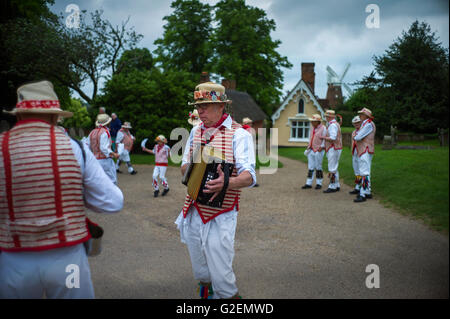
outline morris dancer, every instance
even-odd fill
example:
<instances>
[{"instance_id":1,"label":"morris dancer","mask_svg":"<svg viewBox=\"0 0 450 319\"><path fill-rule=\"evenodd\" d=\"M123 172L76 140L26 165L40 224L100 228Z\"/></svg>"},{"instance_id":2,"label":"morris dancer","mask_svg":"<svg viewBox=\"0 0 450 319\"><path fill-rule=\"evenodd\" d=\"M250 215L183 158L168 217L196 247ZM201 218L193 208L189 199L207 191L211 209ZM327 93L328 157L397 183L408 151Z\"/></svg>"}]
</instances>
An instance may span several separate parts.
<instances>
[{"instance_id":1,"label":"morris dancer","mask_svg":"<svg viewBox=\"0 0 450 319\"><path fill-rule=\"evenodd\" d=\"M50 82L42 81L26 84L18 88L18 102L15 109L10 113L16 115L18 121L14 127L0 136L0 226L0 298L21 298L32 299L45 297L50 298L95 298L85 244L92 237L87 226L90 222L85 214L85 206L99 213L114 213L120 211L123 205L123 195L119 188L112 183L88 148L65 135L56 125L59 116L70 117L72 113L61 110L59 101ZM79 279L77 287L68 285L68 278L76 269Z\"/></svg>"},{"instance_id":2,"label":"morris dancer","mask_svg":"<svg viewBox=\"0 0 450 319\"><path fill-rule=\"evenodd\" d=\"M189 115L188 122L190 125L195 126L201 123L201 121L199 117L197 109L195 109L191 112L189 112Z\"/></svg>"},{"instance_id":3,"label":"morris dancer","mask_svg":"<svg viewBox=\"0 0 450 319\"><path fill-rule=\"evenodd\" d=\"M355 128L355 129L352 133L352 164L355 176L355 189L349 192L351 194L358 194L360 193L361 181L361 177L359 167L359 157L357 153L356 142L354 139L361 125L361 120L359 116L355 116L352 120L352 123Z\"/></svg>"},{"instance_id":4,"label":"morris dancer","mask_svg":"<svg viewBox=\"0 0 450 319\"><path fill-rule=\"evenodd\" d=\"M336 115L334 110L327 110L325 115L327 122L327 132L326 136L321 138L325 140L325 148L328 161L328 167L330 182L327 190L324 191L324 193L331 193L336 192L340 190L339 175L338 167L339 165L339 161L342 151L342 139L340 126L335 119Z\"/></svg>"},{"instance_id":5,"label":"morris dancer","mask_svg":"<svg viewBox=\"0 0 450 319\"><path fill-rule=\"evenodd\" d=\"M97 127L90 133L88 138L86 141L90 149L99 162L105 172L116 185L117 183L117 179L115 166L114 162L112 158L118 158L119 154L113 152L111 148L112 142L109 131L108 126L112 119L106 114L98 114L96 124Z\"/></svg>"},{"instance_id":6,"label":"morris dancer","mask_svg":"<svg viewBox=\"0 0 450 319\"><path fill-rule=\"evenodd\" d=\"M322 185L323 175L322 164L325 151L325 141L321 137L326 137L326 129L322 122L322 118L320 114L314 114L309 120L314 128L310 132L310 141L307 149L305 152L308 158L308 173L306 183L301 189L311 189L314 177L314 170L316 173L316 184L315 189L321 189Z\"/></svg>"},{"instance_id":7,"label":"morris dancer","mask_svg":"<svg viewBox=\"0 0 450 319\"><path fill-rule=\"evenodd\" d=\"M117 133L116 140L116 146L120 143L124 143L124 149L120 155L116 163L116 169L117 173L121 173L120 168L121 161L126 163L128 169L128 173L132 175L137 173L132 166L130 161L130 153L133 147L135 137L128 131L132 128L130 122L125 122Z\"/></svg>"},{"instance_id":8,"label":"morris dancer","mask_svg":"<svg viewBox=\"0 0 450 319\"><path fill-rule=\"evenodd\" d=\"M157 143L152 150L145 148L145 146L142 147L143 151L155 155L155 165L153 173L153 177L154 197L158 197L159 193L158 176L160 180L164 189L162 195L165 196L169 191L169 186L165 175L168 165L168 161L170 154L170 148L167 144L166 146L167 140L163 135L159 135L155 140Z\"/></svg>"},{"instance_id":9,"label":"morris dancer","mask_svg":"<svg viewBox=\"0 0 450 319\"><path fill-rule=\"evenodd\" d=\"M368 198L372 198L371 187L371 164L374 152L374 146L376 129L371 110L364 108L358 112L358 113L362 122L361 126L355 137L357 153L359 157L359 165L360 175L362 176L360 192L354 202L364 202Z\"/></svg>"},{"instance_id":10,"label":"morris dancer","mask_svg":"<svg viewBox=\"0 0 450 319\"><path fill-rule=\"evenodd\" d=\"M187 245L191 259L194 277L199 283L200 298L240 298L232 266L234 254L234 241L241 188L251 187L256 183L254 146L252 136L237 123L225 111L226 104L230 103L225 94L225 88L221 85L210 82L198 84L194 93L195 105L203 123L192 129L184 151L181 171L182 175L187 168L194 148L198 147L202 143L207 143L225 154L228 162L234 163L235 167L227 185L224 185L224 175L219 165L218 171L219 177L206 183L204 192L214 194L213 197L217 196L225 187L226 191L224 203L221 209L198 203L187 195L182 211L176 221L180 234L181 241Z\"/></svg>"}]
</instances>

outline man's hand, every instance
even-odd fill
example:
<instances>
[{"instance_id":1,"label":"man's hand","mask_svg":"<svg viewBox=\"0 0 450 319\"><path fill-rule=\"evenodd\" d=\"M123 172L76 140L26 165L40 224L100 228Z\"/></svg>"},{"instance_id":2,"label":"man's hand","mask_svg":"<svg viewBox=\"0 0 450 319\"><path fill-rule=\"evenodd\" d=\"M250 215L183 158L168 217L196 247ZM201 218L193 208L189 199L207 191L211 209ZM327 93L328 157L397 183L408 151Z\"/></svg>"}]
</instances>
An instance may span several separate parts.
<instances>
[{"instance_id":1,"label":"man's hand","mask_svg":"<svg viewBox=\"0 0 450 319\"><path fill-rule=\"evenodd\" d=\"M112 157L116 159L117 159L121 156L119 154L115 152L112 152L110 153L111 157Z\"/></svg>"},{"instance_id":2,"label":"man's hand","mask_svg":"<svg viewBox=\"0 0 450 319\"><path fill-rule=\"evenodd\" d=\"M214 200L219 194L223 188L224 186L224 174L222 170L222 165L218 165L217 171L219 175L219 177L213 180L208 181L205 185L205 189L202 191L205 193L213 193L215 194L211 197L210 202Z\"/></svg>"}]
</instances>

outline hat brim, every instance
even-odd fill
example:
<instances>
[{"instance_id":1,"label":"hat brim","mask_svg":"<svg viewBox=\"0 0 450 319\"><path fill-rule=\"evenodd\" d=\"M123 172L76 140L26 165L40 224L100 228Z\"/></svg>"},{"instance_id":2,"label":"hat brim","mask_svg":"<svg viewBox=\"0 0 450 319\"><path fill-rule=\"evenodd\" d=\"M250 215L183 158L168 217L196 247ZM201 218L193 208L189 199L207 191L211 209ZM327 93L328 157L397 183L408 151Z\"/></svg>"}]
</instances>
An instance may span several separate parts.
<instances>
[{"instance_id":1,"label":"hat brim","mask_svg":"<svg viewBox=\"0 0 450 319\"><path fill-rule=\"evenodd\" d=\"M97 121L95 122L96 126L105 126L109 124L112 120L110 117L108 121L104 123L100 123Z\"/></svg>"},{"instance_id":2,"label":"hat brim","mask_svg":"<svg viewBox=\"0 0 450 319\"><path fill-rule=\"evenodd\" d=\"M23 114L52 114L67 118L71 117L73 116L73 112L65 111L58 109L20 109L14 108L13 110L9 111L3 110L3 112L8 114L15 115L22 113Z\"/></svg>"},{"instance_id":3,"label":"hat brim","mask_svg":"<svg viewBox=\"0 0 450 319\"><path fill-rule=\"evenodd\" d=\"M220 103L231 104L232 102L232 100L227 100L223 101L217 100L219 101L204 101L192 102L188 102L188 105L196 105L209 103L211 104Z\"/></svg>"},{"instance_id":4,"label":"hat brim","mask_svg":"<svg viewBox=\"0 0 450 319\"><path fill-rule=\"evenodd\" d=\"M320 119L309 118L308 120L311 122L321 122L324 120Z\"/></svg>"},{"instance_id":5,"label":"hat brim","mask_svg":"<svg viewBox=\"0 0 450 319\"><path fill-rule=\"evenodd\" d=\"M129 129L133 129L132 128L131 126L121 126L121 128Z\"/></svg>"}]
</instances>

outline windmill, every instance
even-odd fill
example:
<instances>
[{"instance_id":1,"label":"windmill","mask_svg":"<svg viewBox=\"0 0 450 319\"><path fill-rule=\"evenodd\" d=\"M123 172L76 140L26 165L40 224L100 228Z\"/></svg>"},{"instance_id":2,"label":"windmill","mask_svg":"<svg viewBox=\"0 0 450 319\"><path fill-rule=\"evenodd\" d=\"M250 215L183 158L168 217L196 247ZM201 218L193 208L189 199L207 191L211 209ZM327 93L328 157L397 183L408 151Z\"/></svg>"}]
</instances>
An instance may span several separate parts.
<instances>
[{"instance_id":1,"label":"windmill","mask_svg":"<svg viewBox=\"0 0 450 319\"><path fill-rule=\"evenodd\" d=\"M334 86L344 86L344 87L350 95L354 92L352 90L345 82L344 84L343 79L348 71L351 65L350 63L347 63L341 76L337 76L339 75L329 66L326 67L328 73L327 76L327 80L328 84L332 84Z\"/></svg>"},{"instance_id":2,"label":"windmill","mask_svg":"<svg viewBox=\"0 0 450 319\"><path fill-rule=\"evenodd\" d=\"M343 85L350 96L353 92L352 90L346 83L342 82L351 64L347 63L342 74L340 76L329 66L326 67L327 71L327 78L328 88L327 93L326 100L328 100L328 106L334 110L339 104L343 102L342 87Z\"/></svg>"}]
</instances>

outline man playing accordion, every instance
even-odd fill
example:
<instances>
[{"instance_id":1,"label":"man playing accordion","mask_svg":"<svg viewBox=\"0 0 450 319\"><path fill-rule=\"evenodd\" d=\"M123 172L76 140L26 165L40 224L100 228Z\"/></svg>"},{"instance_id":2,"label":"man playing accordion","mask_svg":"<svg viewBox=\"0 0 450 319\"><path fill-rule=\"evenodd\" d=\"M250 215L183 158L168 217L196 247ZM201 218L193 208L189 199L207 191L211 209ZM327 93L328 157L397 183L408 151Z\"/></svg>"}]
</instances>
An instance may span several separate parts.
<instances>
[{"instance_id":1,"label":"man playing accordion","mask_svg":"<svg viewBox=\"0 0 450 319\"><path fill-rule=\"evenodd\" d=\"M217 166L216 178L211 179L201 186L200 192L211 195L208 202L201 202L188 194L185 199L184 206L176 222L180 233L181 241L187 245L191 259L194 276L199 282L201 298L238 298L239 296L232 265L234 254L234 241L241 188L254 186L256 182L255 167L255 155L252 135L235 122L225 110L226 105L231 103L225 95L225 88L221 85L210 82L198 84L194 93L194 103L202 123L193 127L184 151L181 171L184 176L187 169L192 167L195 150L208 149L223 155L225 160ZM218 205L214 203L219 196L223 196L223 201ZM228 177L225 167L233 167Z\"/></svg>"}]
</instances>

